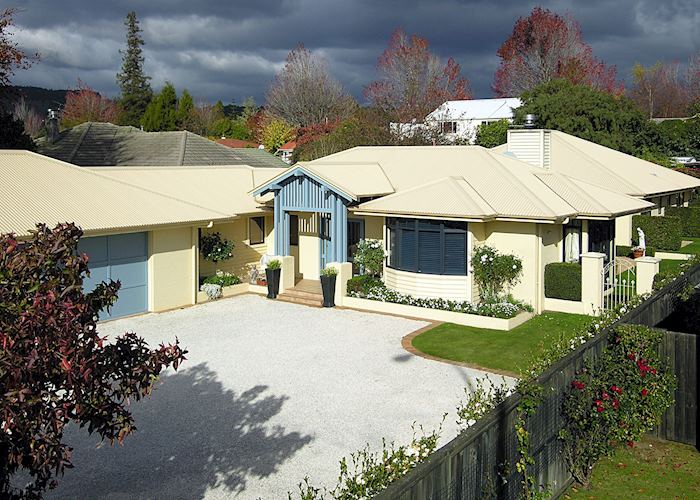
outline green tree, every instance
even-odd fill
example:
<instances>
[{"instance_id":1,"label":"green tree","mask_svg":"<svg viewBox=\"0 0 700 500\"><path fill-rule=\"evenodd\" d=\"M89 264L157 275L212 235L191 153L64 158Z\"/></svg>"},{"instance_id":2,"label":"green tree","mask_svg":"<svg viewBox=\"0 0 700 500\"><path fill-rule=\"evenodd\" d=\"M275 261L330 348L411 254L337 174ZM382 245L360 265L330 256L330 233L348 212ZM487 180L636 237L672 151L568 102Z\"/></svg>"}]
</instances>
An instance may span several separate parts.
<instances>
[{"instance_id":1,"label":"green tree","mask_svg":"<svg viewBox=\"0 0 700 500\"><path fill-rule=\"evenodd\" d=\"M190 130L189 125L191 125L193 121L195 108L194 101L191 95L187 89L184 89L177 103L177 125L179 129L185 129Z\"/></svg>"},{"instance_id":2,"label":"green tree","mask_svg":"<svg viewBox=\"0 0 700 500\"><path fill-rule=\"evenodd\" d=\"M178 103L176 91L174 85L167 81L166 84L158 95L154 97L147 107L141 121L145 131L173 131L178 129Z\"/></svg>"},{"instance_id":3,"label":"green tree","mask_svg":"<svg viewBox=\"0 0 700 500\"><path fill-rule=\"evenodd\" d=\"M507 143L507 132L510 124L507 120L503 119L493 122L480 124L477 129L476 133L475 144L488 148L490 148Z\"/></svg>"},{"instance_id":4,"label":"green tree","mask_svg":"<svg viewBox=\"0 0 700 500\"><path fill-rule=\"evenodd\" d=\"M284 144L294 137L294 128L285 121L275 118L270 118L263 127L262 134L262 143L269 152L274 153Z\"/></svg>"},{"instance_id":5,"label":"green tree","mask_svg":"<svg viewBox=\"0 0 700 500\"><path fill-rule=\"evenodd\" d=\"M559 130L596 143L633 155L640 154L646 148L655 149L658 145L658 135L651 124L633 102L624 97L616 97L606 92L594 89L587 85L575 85L566 80L555 80L538 86L522 95L523 105L515 111L516 122L522 123L526 114L537 114L539 127Z\"/></svg>"},{"instance_id":6,"label":"green tree","mask_svg":"<svg viewBox=\"0 0 700 500\"><path fill-rule=\"evenodd\" d=\"M145 111L153 96L152 90L149 82L150 78L143 72L144 58L142 48L144 44L136 14L134 11L128 13L124 24L127 29L127 46L126 51L122 52L122 67L116 78L121 91L119 102L123 111L120 122L125 125L138 126Z\"/></svg>"},{"instance_id":7,"label":"green tree","mask_svg":"<svg viewBox=\"0 0 700 500\"><path fill-rule=\"evenodd\" d=\"M0 149L24 149L32 151L36 151L36 146L33 140L25 131L24 123L20 120L15 118L11 115L0 112Z\"/></svg>"}]
</instances>

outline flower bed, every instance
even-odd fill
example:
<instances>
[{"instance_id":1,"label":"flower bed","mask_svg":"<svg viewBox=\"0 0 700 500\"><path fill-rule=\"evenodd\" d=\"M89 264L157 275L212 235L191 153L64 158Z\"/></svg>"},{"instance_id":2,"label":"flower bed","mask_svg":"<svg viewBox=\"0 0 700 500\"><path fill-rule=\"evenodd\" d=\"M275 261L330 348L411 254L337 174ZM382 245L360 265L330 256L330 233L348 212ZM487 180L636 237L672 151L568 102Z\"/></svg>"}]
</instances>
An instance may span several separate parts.
<instances>
[{"instance_id":1,"label":"flower bed","mask_svg":"<svg viewBox=\"0 0 700 500\"><path fill-rule=\"evenodd\" d=\"M483 303L477 304L467 301L457 301L438 298L424 298L416 297L393 290L378 282L361 290L349 288L348 293L349 297L359 298L412 306L433 309L505 319L514 318L520 311L532 311L531 306L515 301L492 303Z\"/></svg>"}]
</instances>

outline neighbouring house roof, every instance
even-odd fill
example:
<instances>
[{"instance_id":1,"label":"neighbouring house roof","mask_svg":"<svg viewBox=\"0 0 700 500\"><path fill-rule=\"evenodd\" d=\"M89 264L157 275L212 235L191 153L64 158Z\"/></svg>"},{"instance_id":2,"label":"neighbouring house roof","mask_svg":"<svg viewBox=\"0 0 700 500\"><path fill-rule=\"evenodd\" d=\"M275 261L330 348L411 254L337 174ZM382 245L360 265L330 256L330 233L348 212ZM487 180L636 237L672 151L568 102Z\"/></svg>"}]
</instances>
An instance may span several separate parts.
<instances>
[{"instance_id":1,"label":"neighbouring house roof","mask_svg":"<svg viewBox=\"0 0 700 500\"><path fill-rule=\"evenodd\" d=\"M552 221L574 216L606 217L640 211L653 206L648 202L602 189L593 190L600 201L586 194L586 187L579 182L562 175L554 175L555 179L546 178L547 172L516 159L476 146L389 146L385 147L358 147L303 164L258 186L252 193L260 193L300 168L361 203L353 209L357 212L390 214L426 215L475 219L522 219Z\"/></svg>"},{"instance_id":2,"label":"neighbouring house roof","mask_svg":"<svg viewBox=\"0 0 700 500\"><path fill-rule=\"evenodd\" d=\"M192 203L204 205L214 210L233 215L260 212L259 203L247 193L255 186L286 170L273 168L254 168L247 166L212 166L187 168L177 167L99 167L92 170L114 179L143 187Z\"/></svg>"},{"instance_id":3,"label":"neighbouring house roof","mask_svg":"<svg viewBox=\"0 0 700 500\"><path fill-rule=\"evenodd\" d=\"M255 143L255 142L237 139L220 138L215 140L216 143L221 144L230 148L258 148L259 144Z\"/></svg>"},{"instance_id":4,"label":"neighbouring house roof","mask_svg":"<svg viewBox=\"0 0 700 500\"><path fill-rule=\"evenodd\" d=\"M101 173L27 151L17 150L0 150L0 233L13 232L23 237L40 221L52 226L61 222L75 222L87 233L105 232L117 230L139 230L168 225L196 223L230 219L234 214L218 211L190 201L183 200L131 183L109 177Z\"/></svg>"},{"instance_id":5,"label":"neighbouring house roof","mask_svg":"<svg viewBox=\"0 0 700 500\"><path fill-rule=\"evenodd\" d=\"M189 166L212 165L249 165L255 167L286 167L284 162L266 151L253 148L230 148L188 131L156 132L145 132L130 126L119 126L108 123L87 122L61 132L59 138L52 144L43 139L38 142L38 150L42 154L77 165L94 167L109 166Z\"/></svg>"},{"instance_id":6,"label":"neighbouring house roof","mask_svg":"<svg viewBox=\"0 0 700 500\"><path fill-rule=\"evenodd\" d=\"M551 130L549 170L555 172L632 196L645 197L666 193L682 191L700 187L700 181L677 171L559 131ZM491 149L492 151L512 157L507 143Z\"/></svg>"},{"instance_id":7,"label":"neighbouring house roof","mask_svg":"<svg viewBox=\"0 0 700 500\"><path fill-rule=\"evenodd\" d=\"M427 116L425 120L462 120L485 119L508 119L513 117L513 109L520 107L522 101L518 98L494 98L492 99L481 99L459 100L447 101L441 105Z\"/></svg>"},{"instance_id":8,"label":"neighbouring house roof","mask_svg":"<svg viewBox=\"0 0 700 500\"><path fill-rule=\"evenodd\" d=\"M284 151L293 152L296 147L296 141L288 141L279 148L278 151Z\"/></svg>"}]
</instances>

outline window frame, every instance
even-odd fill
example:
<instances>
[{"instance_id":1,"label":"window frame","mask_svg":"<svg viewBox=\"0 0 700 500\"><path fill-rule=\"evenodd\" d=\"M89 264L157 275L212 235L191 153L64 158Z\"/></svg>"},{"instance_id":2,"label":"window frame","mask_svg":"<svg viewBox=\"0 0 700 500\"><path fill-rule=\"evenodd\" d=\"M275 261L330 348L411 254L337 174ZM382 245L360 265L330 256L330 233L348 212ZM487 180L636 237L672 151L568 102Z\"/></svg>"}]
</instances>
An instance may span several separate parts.
<instances>
[{"instance_id":1,"label":"window frame","mask_svg":"<svg viewBox=\"0 0 700 500\"><path fill-rule=\"evenodd\" d=\"M248 223L248 239L250 245L259 245L264 244L266 239L265 226L265 216L250 216ZM254 219L258 219L262 221L262 225L256 223L260 230L261 236L261 240L253 240L253 233L251 224L256 220Z\"/></svg>"},{"instance_id":2,"label":"window frame","mask_svg":"<svg viewBox=\"0 0 700 500\"><path fill-rule=\"evenodd\" d=\"M388 217L386 221L386 239L390 252L386 263L387 267L395 270L420 274L448 276L469 276L469 231L467 222L412 218ZM425 257L425 254L421 254L421 233L437 233L439 237L439 271L427 270L422 269L421 262L421 257ZM459 234L464 236L464 260L459 269L446 267L446 234ZM412 266L406 264L406 257L402 256L402 250L404 238L404 231L409 232L413 235Z\"/></svg>"}]
</instances>

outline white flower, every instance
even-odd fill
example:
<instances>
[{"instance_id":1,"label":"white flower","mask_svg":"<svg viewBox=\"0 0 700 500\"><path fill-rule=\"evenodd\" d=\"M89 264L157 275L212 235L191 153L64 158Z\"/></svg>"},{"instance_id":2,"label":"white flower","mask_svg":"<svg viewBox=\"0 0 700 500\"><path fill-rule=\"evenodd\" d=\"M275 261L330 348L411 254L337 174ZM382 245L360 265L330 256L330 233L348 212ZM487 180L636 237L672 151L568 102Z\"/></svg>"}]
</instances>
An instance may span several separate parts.
<instances>
[{"instance_id":1,"label":"white flower","mask_svg":"<svg viewBox=\"0 0 700 500\"><path fill-rule=\"evenodd\" d=\"M516 270L514 269L517 269L517 267L518 266L514 265L513 264L512 269Z\"/></svg>"},{"instance_id":2,"label":"white flower","mask_svg":"<svg viewBox=\"0 0 700 500\"><path fill-rule=\"evenodd\" d=\"M476 422L477 421L473 419L469 419L471 420L467 420L469 421L467 422L468 426L471 426L475 424Z\"/></svg>"}]
</instances>

